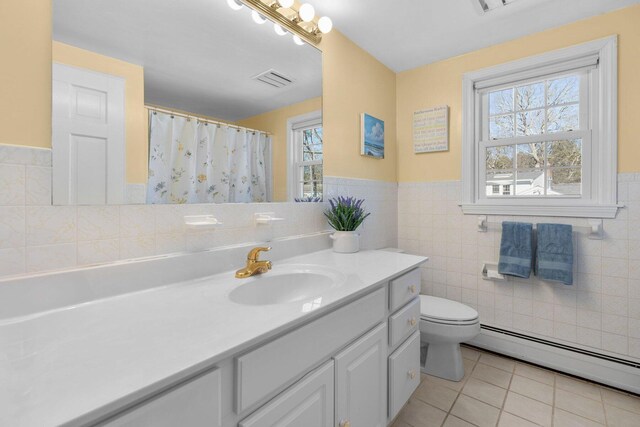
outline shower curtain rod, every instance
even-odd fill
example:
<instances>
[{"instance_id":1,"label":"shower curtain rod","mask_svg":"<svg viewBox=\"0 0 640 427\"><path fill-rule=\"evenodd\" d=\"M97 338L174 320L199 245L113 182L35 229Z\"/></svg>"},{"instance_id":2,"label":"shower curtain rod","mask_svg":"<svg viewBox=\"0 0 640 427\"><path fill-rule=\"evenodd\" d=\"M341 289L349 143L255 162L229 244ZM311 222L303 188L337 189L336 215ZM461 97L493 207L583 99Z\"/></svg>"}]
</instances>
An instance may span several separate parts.
<instances>
[{"instance_id":1,"label":"shower curtain rod","mask_svg":"<svg viewBox=\"0 0 640 427\"><path fill-rule=\"evenodd\" d=\"M273 135L269 132L263 131L235 125L228 123L209 119L190 114L188 114L150 105L143 106L148 110L152 111L165 113L180 117L183 117L189 119L194 119L201 122L207 123L214 124L219 126L222 125L237 129L238 131L243 129L249 132L260 133L270 136Z\"/></svg>"}]
</instances>

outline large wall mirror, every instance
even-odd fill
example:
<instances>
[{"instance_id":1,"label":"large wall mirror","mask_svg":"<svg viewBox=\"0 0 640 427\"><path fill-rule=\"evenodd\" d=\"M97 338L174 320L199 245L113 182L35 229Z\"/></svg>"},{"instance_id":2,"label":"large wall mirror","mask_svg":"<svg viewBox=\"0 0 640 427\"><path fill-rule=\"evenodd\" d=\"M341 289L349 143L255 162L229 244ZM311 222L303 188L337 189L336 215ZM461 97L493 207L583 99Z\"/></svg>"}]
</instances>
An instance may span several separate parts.
<instances>
[{"instance_id":1,"label":"large wall mirror","mask_svg":"<svg viewBox=\"0 0 640 427\"><path fill-rule=\"evenodd\" d=\"M53 4L53 98L53 204L196 203L290 201L297 197L312 200L322 197L322 54L310 44L295 44L291 34L278 34L270 21L253 20L250 9L232 10L226 0L55 0Z\"/></svg>"}]
</instances>

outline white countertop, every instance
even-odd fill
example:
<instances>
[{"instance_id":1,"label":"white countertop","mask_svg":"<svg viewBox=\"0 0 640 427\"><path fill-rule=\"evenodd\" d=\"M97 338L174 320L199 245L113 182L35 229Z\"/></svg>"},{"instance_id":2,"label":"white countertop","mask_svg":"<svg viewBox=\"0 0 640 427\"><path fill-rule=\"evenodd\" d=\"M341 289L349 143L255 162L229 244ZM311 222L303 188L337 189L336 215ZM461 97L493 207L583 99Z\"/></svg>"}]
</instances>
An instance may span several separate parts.
<instances>
[{"instance_id":1,"label":"white countertop","mask_svg":"<svg viewBox=\"0 0 640 427\"><path fill-rule=\"evenodd\" d=\"M10 321L0 322L0 425L41 427L65 424L74 425L136 400L141 396L216 363L258 342L281 332L312 316L323 313L387 279L416 267L427 260L423 257L380 251L364 251L354 254L339 254L326 250L275 262L274 271L283 266L297 264L311 264L342 272L346 277L346 283L314 299L314 311L304 312L305 301L276 305L252 306L236 304L228 299L228 295L241 282L233 277L233 271L163 287L113 297Z\"/></svg>"}]
</instances>

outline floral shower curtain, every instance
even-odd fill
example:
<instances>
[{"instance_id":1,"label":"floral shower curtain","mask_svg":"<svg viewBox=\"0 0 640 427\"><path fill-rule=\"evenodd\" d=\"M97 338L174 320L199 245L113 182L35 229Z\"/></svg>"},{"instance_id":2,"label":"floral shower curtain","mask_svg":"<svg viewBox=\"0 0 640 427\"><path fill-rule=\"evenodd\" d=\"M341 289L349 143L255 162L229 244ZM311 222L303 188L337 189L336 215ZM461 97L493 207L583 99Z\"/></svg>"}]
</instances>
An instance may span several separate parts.
<instances>
[{"instance_id":1,"label":"floral shower curtain","mask_svg":"<svg viewBox=\"0 0 640 427\"><path fill-rule=\"evenodd\" d=\"M267 193L266 184L267 174L265 157L270 139L265 134L227 126L211 124L159 112L150 112L150 131L149 176L147 194L147 202L156 204L169 203L214 203L237 202L267 202Z\"/></svg>"}]
</instances>

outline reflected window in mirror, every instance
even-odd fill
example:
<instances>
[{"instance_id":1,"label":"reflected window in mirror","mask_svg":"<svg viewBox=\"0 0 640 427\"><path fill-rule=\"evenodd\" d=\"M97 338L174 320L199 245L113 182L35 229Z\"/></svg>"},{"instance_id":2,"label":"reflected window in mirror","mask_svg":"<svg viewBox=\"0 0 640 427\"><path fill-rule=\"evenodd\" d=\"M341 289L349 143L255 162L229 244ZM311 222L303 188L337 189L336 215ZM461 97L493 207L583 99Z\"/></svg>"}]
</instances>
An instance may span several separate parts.
<instances>
[{"instance_id":1,"label":"reflected window in mirror","mask_svg":"<svg viewBox=\"0 0 640 427\"><path fill-rule=\"evenodd\" d=\"M313 113L300 118L293 123L291 127L291 152L293 155L290 174L292 178L291 187L291 196L295 199L307 199L322 198L323 194L323 133L322 120L319 114Z\"/></svg>"},{"instance_id":2,"label":"reflected window in mirror","mask_svg":"<svg viewBox=\"0 0 640 427\"><path fill-rule=\"evenodd\" d=\"M294 199L289 188L306 185L309 193L320 194L322 185L321 160L307 168L306 182L302 172L295 186L290 187L291 175L288 118L316 111L321 125L322 93L322 52L311 45L296 46L289 37L278 36L271 25L256 25L250 20L251 8L233 11L223 2L59 0L53 2L52 67L69 69L75 72L54 73L52 120L53 134L54 204L232 203L281 202ZM315 131L311 156L315 158L321 131ZM278 83L264 76L288 77ZM163 29L150 35L148 28ZM150 110L158 113L150 118Z\"/></svg>"}]
</instances>

